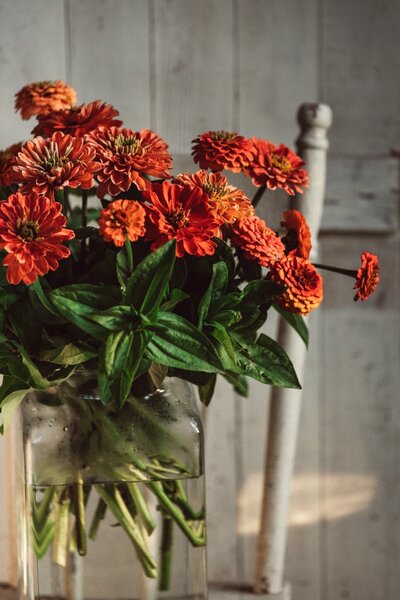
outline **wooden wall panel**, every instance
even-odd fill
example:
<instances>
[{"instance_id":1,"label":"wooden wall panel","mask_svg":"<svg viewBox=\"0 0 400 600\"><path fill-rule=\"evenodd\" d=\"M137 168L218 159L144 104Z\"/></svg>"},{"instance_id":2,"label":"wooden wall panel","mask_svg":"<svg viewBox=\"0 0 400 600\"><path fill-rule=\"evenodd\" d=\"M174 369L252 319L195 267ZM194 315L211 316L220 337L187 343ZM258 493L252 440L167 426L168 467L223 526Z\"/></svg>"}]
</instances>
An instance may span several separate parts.
<instances>
[{"instance_id":1,"label":"wooden wall panel","mask_svg":"<svg viewBox=\"0 0 400 600\"><path fill-rule=\"evenodd\" d=\"M2 0L0 6L0 148L4 148L12 144L30 138L30 132L34 125L34 121L22 121L19 115L14 112L14 95L23 85L36 81L59 79L65 79L66 74L65 65L64 12L63 0L36 0L32 2L28 0Z\"/></svg>"},{"instance_id":2,"label":"wooden wall panel","mask_svg":"<svg viewBox=\"0 0 400 600\"><path fill-rule=\"evenodd\" d=\"M232 129L233 125L233 19L232 2L228 0L206 0L191 2L184 0L152 0L154 4L155 33L154 37L155 51L154 77L155 115L153 128L168 141L174 153L189 153L190 143L196 134L215 129Z\"/></svg>"},{"instance_id":3,"label":"wooden wall panel","mask_svg":"<svg viewBox=\"0 0 400 600\"><path fill-rule=\"evenodd\" d=\"M237 84L238 108L238 120L235 124L243 135L263 137L278 143L282 142L292 146L294 137L297 133L294 124L295 116L298 106L303 102L317 102L317 0L306 0L302 2L291 0L284 2L277 0L238 0L238 34L234 41L238 58L238 80Z\"/></svg>"},{"instance_id":4,"label":"wooden wall panel","mask_svg":"<svg viewBox=\"0 0 400 600\"><path fill-rule=\"evenodd\" d=\"M400 54L398 50L398 26L400 19L400 3L395 0L387 1L366 0L350 2L346 0L322 0L322 33L321 76L322 100L331 105L335 119L331 135L332 147L335 153L374 156L378 154L387 154L391 148L399 148L400 126L399 104L400 100Z\"/></svg>"},{"instance_id":5,"label":"wooden wall panel","mask_svg":"<svg viewBox=\"0 0 400 600\"><path fill-rule=\"evenodd\" d=\"M149 13L147 0L83 0L67 0L68 11L67 20L67 31L69 46L69 57L68 74L72 83L77 90L80 102L86 102L98 99L109 102L118 109L126 126L135 130L150 126L150 46Z\"/></svg>"}]
</instances>

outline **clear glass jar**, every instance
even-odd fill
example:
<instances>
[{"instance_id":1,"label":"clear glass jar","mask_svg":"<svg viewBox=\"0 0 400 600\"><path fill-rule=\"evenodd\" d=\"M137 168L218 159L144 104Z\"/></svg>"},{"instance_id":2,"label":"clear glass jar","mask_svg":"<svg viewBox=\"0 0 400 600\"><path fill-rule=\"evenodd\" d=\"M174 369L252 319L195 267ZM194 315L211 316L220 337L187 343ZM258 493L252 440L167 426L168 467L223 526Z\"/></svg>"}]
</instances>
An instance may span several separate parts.
<instances>
[{"instance_id":1,"label":"clear glass jar","mask_svg":"<svg viewBox=\"0 0 400 600\"><path fill-rule=\"evenodd\" d=\"M96 380L88 376L74 376L59 387L28 394L22 404L18 456L17 482L21 492L18 496L20 599L33 600L40 598L65 598L69 600L107 599L206 598L205 517L203 443L202 427L192 386L177 378L165 378L162 387L142 397L130 397L122 408L102 405L96 391Z\"/></svg>"}]
</instances>

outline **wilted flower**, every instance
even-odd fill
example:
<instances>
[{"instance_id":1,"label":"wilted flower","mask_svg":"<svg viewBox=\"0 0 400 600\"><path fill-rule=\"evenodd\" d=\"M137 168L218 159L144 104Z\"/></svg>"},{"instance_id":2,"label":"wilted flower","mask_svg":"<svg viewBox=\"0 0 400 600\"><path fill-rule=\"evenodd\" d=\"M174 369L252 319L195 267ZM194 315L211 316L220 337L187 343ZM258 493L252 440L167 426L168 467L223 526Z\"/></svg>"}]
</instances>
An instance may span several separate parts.
<instances>
[{"instance_id":1,"label":"wilted flower","mask_svg":"<svg viewBox=\"0 0 400 600\"><path fill-rule=\"evenodd\" d=\"M76 92L72 87L59 80L55 81L47 81L35 82L24 86L15 96L15 110L20 112L23 119L26 120L35 115L40 115L45 114L51 110L56 111L73 106L76 102Z\"/></svg>"},{"instance_id":2,"label":"wilted flower","mask_svg":"<svg viewBox=\"0 0 400 600\"><path fill-rule=\"evenodd\" d=\"M0 247L8 253L2 264L7 267L7 280L12 284L16 285L22 281L28 285L32 284L36 279L38 275L44 275L49 271L58 269L58 261L69 256L70 250L63 244L74 237L74 232L65 228L66 220L61 211L61 204L54 202L48 197L34 193L28 195L24 195L18 192L9 196L7 200L0 204Z\"/></svg>"}]
</instances>

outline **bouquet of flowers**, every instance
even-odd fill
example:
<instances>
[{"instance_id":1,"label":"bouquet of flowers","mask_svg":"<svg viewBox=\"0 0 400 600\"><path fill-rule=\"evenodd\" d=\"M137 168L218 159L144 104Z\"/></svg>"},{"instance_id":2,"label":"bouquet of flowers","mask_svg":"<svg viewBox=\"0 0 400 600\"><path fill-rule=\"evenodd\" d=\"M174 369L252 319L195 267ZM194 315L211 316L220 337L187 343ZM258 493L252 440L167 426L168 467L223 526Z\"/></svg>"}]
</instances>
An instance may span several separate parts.
<instances>
[{"instance_id":1,"label":"bouquet of flowers","mask_svg":"<svg viewBox=\"0 0 400 600\"><path fill-rule=\"evenodd\" d=\"M0 371L4 376L0 392L0 405L3 427L9 422L10 415L26 394L36 389L45 404L51 403L51 390L79 374L90 373L95 378L99 402L81 401L80 411L89 411L99 428L110 429L99 417L102 407L114 411L129 409L127 419L136 417L134 399L158 390L167 374L197 384L201 401L208 405L219 373L241 394L246 396L248 376L269 385L299 388L299 383L289 357L276 341L259 331L273 307L308 341L304 317L321 303L323 296L322 277L309 259L311 240L305 217L297 210L285 210L278 233L269 227L255 210L265 190L283 189L288 195L300 194L309 182L303 161L286 146L225 131L208 131L193 139L193 159L200 169L193 173L171 174L172 159L166 142L148 128L135 131L124 127L114 107L99 100L77 106L75 90L59 80L28 84L16 94L16 108L24 119L38 117L31 140L13 145L0 154L0 248L1 252L0 283ZM177 520L196 545L204 542L200 528L187 524L195 519L180 490L152 486L164 511ZM154 576L154 568L137 531L134 536L122 507L125 496L100 486L100 511L107 505L133 537L133 543L148 575ZM358 271L337 270L355 278L356 299L364 300L375 290L380 277L377 256L365 251ZM230 182L222 171L241 172L251 180L256 189L252 200ZM78 527L76 541L82 554L86 551L82 539L82 507L86 493L84 485L73 501ZM42 512L43 528L50 523L52 490L40 498L49 509ZM146 479L150 467L137 462L135 469ZM170 465L166 478L179 477L179 466ZM146 511L136 497L136 513L146 521ZM57 491L59 503L65 503L68 493Z\"/></svg>"}]
</instances>

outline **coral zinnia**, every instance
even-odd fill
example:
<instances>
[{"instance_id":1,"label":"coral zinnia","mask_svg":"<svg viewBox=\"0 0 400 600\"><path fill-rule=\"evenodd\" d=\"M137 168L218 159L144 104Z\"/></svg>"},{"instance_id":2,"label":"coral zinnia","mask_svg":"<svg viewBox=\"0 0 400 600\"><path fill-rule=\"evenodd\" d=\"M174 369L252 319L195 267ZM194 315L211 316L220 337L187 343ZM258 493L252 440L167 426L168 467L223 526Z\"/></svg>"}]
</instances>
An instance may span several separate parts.
<instances>
[{"instance_id":1,"label":"coral zinnia","mask_svg":"<svg viewBox=\"0 0 400 600\"><path fill-rule=\"evenodd\" d=\"M231 241L232 245L239 248L243 251L245 258L252 260L257 260L260 265L267 267L271 266L275 261L283 256L285 248L284 245L277 234L267 226L264 220L255 215L243 220L235 222L232 226L232 232Z\"/></svg>"},{"instance_id":2,"label":"coral zinnia","mask_svg":"<svg viewBox=\"0 0 400 600\"><path fill-rule=\"evenodd\" d=\"M305 315L318 306L321 302L323 298L323 280L314 267L309 261L297 256L289 255L284 257L273 265L268 273L267 278L280 284L286 286L286 290L280 295L275 297L275 301L280 307L289 312Z\"/></svg>"},{"instance_id":3,"label":"coral zinnia","mask_svg":"<svg viewBox=\"0 0 400 600\"><path fill-rule=\"evenodd\" d=\"M22 281L28 285L32 284L36 279L38 275L44 275L49 271L58 269L58 261L69 256L70 251L63 243L74 237L74 231L64 228L67 221L61 211L61 204L52 202L50 198L33 193L28 195L24 195L18 192L9 196L7 200L0 204L0 248L5 249L8 254L2 264L7 267L7 280L12 284L16 285Z\"/></svg>"},{"instance_id":4,"label":"coral zinnia","mask_svg":"<svg viewBox=\"0 0 400 600\"><path fill-rule=\"evenodd\" d=\"M146 207L148 219L146 239L152 241L152 249L156 249L171 239L176 239L177 243L176 253L179 258L186 253L199 256L210 255L214 253L216 245L212 238L220 235L219 222L215 219L210 210L207 197L201 189L197 187L192 188L165 181L161 184L155 183L150 190L144 192L143 196L151 205Z\"/></svg>"},{"instance_id":5,"label":"coral zinnia","mask_svg":"<svg viewBox=\"0 0 400 600\"><path fill-rule=\"evenodd\" d=\"M110 127L115 126L119 127L123 122L114 118L120 114L111 104L103 103L99 100L97 100L89 103L56 111L49 112L48 114L38 116L38 123L31 133L34 135L40 135L45 137L49 137L56 131L61 131L76 137L80 137L95 130L100 126Z\"/></svg>"},{"instance_id":6,"label":"coral zinnia","mask_svg":"<svg viewBox=\"0 0 400 600\"><path fill-rule=\"evenodd\" d=\"M192 142L194 146L192 151L192 155L195 162L198 163L201 169L210 169L217 172L226 169L235 172L240 172L253 160L254 154L253 148L250 141L234 132L230 132L222 130L210 131L197 136Z\"/></svg>"},{"instance_id":7,"label":"coral zinnia","mask_svg":"<svg viewBox=\"0 0 400 600\"><path fill-rule=\"evenodd\" d=\"M13 164L13 160L21 149L22 141L9 147L4 150L0 151L0 185L8 186L12 181L12 177L11 168Z\"/></svg>"},{"instance_id":8,"label":"coral zinnia","mask_svg":"<svg viewBox=\"0 0 400 600\"><path fill-rule=\"evenodd\" d=\"M305 259L309 258L311 247L311 236L309 228L304 216L299 210L288 210L283 213L284 221L281 221L281 225L287 229L287 235L281 239L286 249L286 254L293 254L301 257Z\"/></svg>"},{"instance_id":9,"label":"coral zinnia","mask_svg":"<svg viewBox=\"0 0 400 600\"><path fill-rule=\"evenodd\" d=\"M354 297L355 302L359 299L363 301L367 299L375 290L380 280L379 273L379 261L377 256L369 252L363 252L361 255L361 259L362 263L360 268L356 271L356 282L354 287L357 291Z\"/></svg>"},{"instance_id":10,"label":"coral zinnia","mask_svg":"<svg viewBox=\"0 0 400 600\"><path fill-rule=\"evenodd\" d=\"M168 144L157 135L148 129L143 129L137 132L124 128L110 127L112 128L99 127L90 139L96 149L97 157L102 166L97 174L99 185L97 192L98 198L103 198L107 193L113 196L128 191L133 183L141 191L150 187L150 182L143 175L149 175L161 178L169 177L168 169L172 168L172 159L168 151Z\"/></svg>"},{"instance_id":11,"label":"coral zinnia","mask_svg":"<svg viewBox=\"0 0 400 600\"><path fill-rule=\"evenodd\" d=\"M38 137L25 143L15 159L12 167L13 181L23 183L19 191L33 191L53 198L55 190L60 190L66 187L88 189L94 186L93 174L99 166L94 162L95 150L91 145L84 143L83 138L75 138L61 132L56 132L49 138Z\"/></svg>"},{"instance_id":12,"label":"coral zinnia","mask_svg":"<svg viewBox=\"0 0 400 600\"><path fill-rule=\"evenodd\" d=\"M100 229L100 233L107 242L114 242L115 246L122 247L128 238L132 243L145 234L145 223L146 211L139 202L125 199L120 199L110 203L107 207L102 209L99 220Z\"/></svg>"},{"instance_id":13,"label":"coral zinnia","mask_svg":"<svg viewBox=\"0 0 400 600\"><path fill-rule=\"evenodd\" d=\"M20 91L15 94L15 110L21 113L22 119L27 120L32 116L45 114L51 110L56 111L73 106L76 102L76 92L72 87L59 80L55 81L49 81L35 82L24 86Z\"/></svg>"},{"instance_id":14,"label":"coral zinnia","mask_svg":"<svg viewBox=\"0 0 400 600\"><path fill-rule=\"evenodd\" d=\"M203 170L201 170L193 174L188 173L180 174L176 177L176 182L193 187L197 186L205 192L208 197L211 212L224 223L232 223L237 220L245 218L254 214L254 210L250 201L246 196L243 191L229 184L227 178L219 172L217 173L209 173Z\"/></svg>"},{"instance_id":15,"label":"coral zinnia","mask_svg":"<svg viewBox=\"0 0 400 600\"><path fill-rule=\"evenodd\" d=\"M259 187L265 186L272 190L280 188L290 195L303 192L303 187L308 186L308 174L306 170L302 168L305 163L293 152L289 148L282 144L279 147L268 141L257 138L251 138L252 146L255 158L244 171L247 176L251 177L253 184Z\"/></svg>"}]
</instances>

